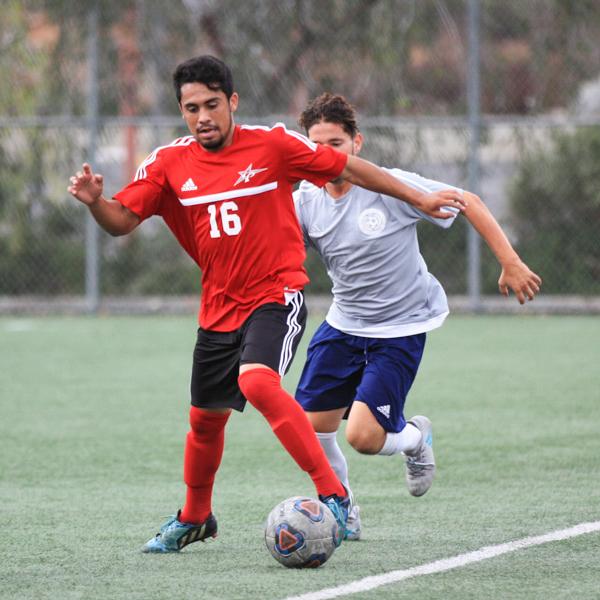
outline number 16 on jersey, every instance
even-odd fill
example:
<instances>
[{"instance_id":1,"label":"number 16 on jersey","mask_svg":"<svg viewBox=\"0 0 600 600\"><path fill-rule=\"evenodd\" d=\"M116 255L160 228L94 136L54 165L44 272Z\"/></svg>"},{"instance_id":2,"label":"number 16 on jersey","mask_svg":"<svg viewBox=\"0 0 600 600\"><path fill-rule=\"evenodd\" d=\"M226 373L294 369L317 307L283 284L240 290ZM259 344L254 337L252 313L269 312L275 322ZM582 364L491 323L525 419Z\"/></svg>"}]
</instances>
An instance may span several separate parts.
<instances>
[{"instance_id":1,"label":"number 16 on jersey","mask_svg":"<svg viewBox=\"0 0 600 600\"><path fill-rule=\"evenodd\" d=\"M238 207L236 203L232 201L228 201L220 204L219 208L214 204L209 205L207 208L210 220L210 234L211 238L217 238L221 237L223 231L227 236L234 236L240 233L242 226L240 218L237 213Z\"/></svg>"}]
</instances>

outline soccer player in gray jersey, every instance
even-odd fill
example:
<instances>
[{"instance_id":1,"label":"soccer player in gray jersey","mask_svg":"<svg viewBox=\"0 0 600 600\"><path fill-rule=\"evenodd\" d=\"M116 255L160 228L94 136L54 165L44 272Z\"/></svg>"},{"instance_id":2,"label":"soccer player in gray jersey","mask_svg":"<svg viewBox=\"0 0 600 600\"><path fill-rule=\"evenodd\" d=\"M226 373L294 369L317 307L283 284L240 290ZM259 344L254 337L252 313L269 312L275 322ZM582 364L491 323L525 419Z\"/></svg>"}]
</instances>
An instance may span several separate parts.
<instances>
[{"instance_id":1,"label":"soccer player in gray jersey","mask_svg":"<svg viewBox=\"0 0 600 600\"><path fill-rule=\"evenodd\" d=\"M455 220L430 217L404 202L363 189L337 178L322 189L303 181L294 196L297 214L307 244L315 248L323 260L333 284L333 301L325 319L311 340L296 396L311 420L334 471L350 491L347 462L337 442L336 435L342 419L347 416L346 438L359 453L386 455L404 454L406 458L406 479L409 491L414 496L422 496L431 486L435 472L430 420L425 415L404 419L404 404L420 363L424 347L426 332L441 326L449 311L443 287L428 270L417 244L417 222L424 218L445 229ZM521 305L540 291L541 279L522 262L495 219L477 195L463 191L466 202L464 215L489 245L501 266L499 289L506 297L512 289ZM309 104L299 121L311 140L350 154L359 154L363 139L358 129L354 108L342 97L324 93ZM453 187L398 169L390 169L390 173L404 183L426 193ZM359 506L354 505L347 526L347 539L360 539Z\"/></svg>"}]
</instances>

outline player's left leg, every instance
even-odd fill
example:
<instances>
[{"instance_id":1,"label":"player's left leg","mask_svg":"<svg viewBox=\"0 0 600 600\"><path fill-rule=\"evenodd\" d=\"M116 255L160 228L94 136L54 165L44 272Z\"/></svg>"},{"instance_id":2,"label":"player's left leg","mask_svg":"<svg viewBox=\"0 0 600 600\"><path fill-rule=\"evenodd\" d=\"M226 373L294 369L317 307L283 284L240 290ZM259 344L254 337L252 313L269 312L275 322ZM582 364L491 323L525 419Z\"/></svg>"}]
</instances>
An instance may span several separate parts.
<instances>
[{"instance_id":1,"label":"player's left leg","mask_svg":"<svg viewBox=\"0 0 600 600\"><path fill-rule=\"evenodd\" d=\"M420 443L421 435L418 429L409 422L405 423L400 431L394 431L399 426L388 423L383 426L373 413L373 403L368 404L358 399L353 404L348 417L348 423L346 431L346 437L351 446L360 453L374 455L392 455L414 450ZM381 389L377 394L377 402L381 402ZM387 422L392 420L386 417Z\"/></svg>"},{"instance_id":2,"label":"player's left leg","mask_svg":"<svg viewBox=\"0 0 600 600\"><path fill-rule=\"evenodd\" d=\"M361 526L359 508L354 500L349 481L348 467L346 459L337 441L337 431L342 420L352 402L364 368L364 354L360 339L333 328L325 320L314 334L308 346L307 357L295 395L297 400L305 411L315 430L329 462L338 477L348 491L351 498L351 505L346 530L346 540L359 540L361 535Z\"/></svg>"},{"instance_id":3,"label":"player's left leg","mask_svg":"<svg viewBox=\"0 0 600 600\"><path fill-rule=\"evenodd\" d=\"M329 505L338 520L343 535L349 504L348 494L330 466L312 427L302 408L289 393L281 387L281 378L289 367L305 324L306 314L302 294L298 292L287 305L269 304L258 308L248 320L243 336L240 366L239 387L246 398L267 420L278 439L296 462L313 480L319 497Z\"/></svg>"},{"instance_id":4,"label":"player's left leg","mask_svg":"<svg viewBox=\"0 0 600 600\"><path fill-rule=\"evenodd\" d=\"M357 396L349 415L346 433L349 443L361 453L386 455L403 454L407 457L406 466L406 478L409 491L414 496L423 495L431 486L435 472L435 463L431 440L431 422L426 417L418 416L406 422L404 416L404 404L420 363L425 343L425 333L401 338L385 339L372 339L365 342L365 351L367 355L367 363L361 383L357 390Z\"/></svg>"}]
</instances>

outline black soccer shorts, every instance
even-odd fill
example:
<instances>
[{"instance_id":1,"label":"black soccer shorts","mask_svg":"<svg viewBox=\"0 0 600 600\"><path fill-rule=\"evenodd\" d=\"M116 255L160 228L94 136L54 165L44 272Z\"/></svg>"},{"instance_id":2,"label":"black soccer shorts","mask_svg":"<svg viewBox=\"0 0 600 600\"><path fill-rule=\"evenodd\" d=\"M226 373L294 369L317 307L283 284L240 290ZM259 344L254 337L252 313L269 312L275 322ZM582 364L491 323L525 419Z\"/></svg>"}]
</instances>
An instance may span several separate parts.
<instances>
[{"instance_id":1,"label":"black soccer shorts","mask_svg":"<svg viewBox=\"0 0 600 600\"><path fill-rule=\"evenodd\" d=\"M259 307L253 312L239 329L231 332L217 332L199 328L193 356L193 364L191 382L191 404L199 408L231 408L243 412L246 400L239 388L237 380L240 364L257 363L264 364L283 376L289 368L306 325L307 312L302 292L295 292L287 304L270 303Z\"/></svg>"}]
</instances>

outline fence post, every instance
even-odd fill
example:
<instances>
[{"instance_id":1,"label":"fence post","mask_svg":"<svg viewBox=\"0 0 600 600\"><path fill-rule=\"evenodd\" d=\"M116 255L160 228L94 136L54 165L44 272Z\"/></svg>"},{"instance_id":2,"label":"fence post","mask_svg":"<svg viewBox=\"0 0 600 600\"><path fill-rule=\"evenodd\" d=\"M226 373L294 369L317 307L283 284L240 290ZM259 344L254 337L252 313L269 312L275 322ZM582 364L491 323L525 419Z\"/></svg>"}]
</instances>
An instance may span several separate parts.
<instances>
[{"instance_id":1,"label":"fence post","mask_svg":"<svg viewBox=\"0 0 600 600\"><path fill-rule=\"evenodd\" d=\"M468 37L467 82L468 121L469 135L468 164L468 190L476 194L480 193L480 160L479 153L481 122L480 87L480 0L468 0ZM471 310L477 312L481 310L481 248L480 237L473 227L467 227L467 279L469 303Z\"/></svg>"},{"instance_id":2,"label":"fence post","mask_svg":"<svg viewBox=\"0 0 600 600\"><path fill-rule=\"evenodd\" d=\"M99 9L97 3L92 3L89 10L88 21L88 42L87 51L88 73L87 105L86 110L88 133L87 160L94 168L96 155L96 147L99 129L99 104L98 99L99 89L98 80L99 76L98 59L99 47L98 49ZM100 290L99 229L97 224L89 211L87 211L85 233L85 281L86 309L88 313L97 313L100 300Z\"/></svg>"}]
</instances>

